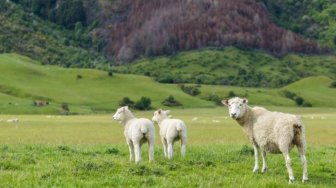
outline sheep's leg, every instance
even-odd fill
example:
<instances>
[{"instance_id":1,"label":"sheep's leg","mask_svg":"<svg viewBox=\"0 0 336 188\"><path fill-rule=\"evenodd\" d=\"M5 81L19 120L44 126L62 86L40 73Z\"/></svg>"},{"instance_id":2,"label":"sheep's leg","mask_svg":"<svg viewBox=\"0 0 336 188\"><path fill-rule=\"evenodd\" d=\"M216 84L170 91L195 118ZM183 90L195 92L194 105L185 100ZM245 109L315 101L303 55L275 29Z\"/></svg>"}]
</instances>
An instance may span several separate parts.
<instances>
[{"instance_id":1,"label":"sheep's leg","mask_svg":"<svg viewBox=\"0 0 336 188\"><path fill-rule=\"evenodd\" d=\"M132 141L128 140L127 143L129 148L130 160L130 161L134 161L133 160L134 147Z\"/></svg>"},{"instance_id":2,"label":"sheep's leg","mask_svg":"<svg viewBox=\"0 0 336 188\"><path fill-rule=\"evenodd\" d=\"M308 176L307 165L307 161L305 155L305 150L304 146L300 145L297 146L300 154L300 157L303 169L303 174L302 181L303 183L307 181L308 181Z\"/></svg>"},{"instance_id":3,"label":"sheep's leg","mask_svg":"<svg viewBox=\"0 0 336 188\"><path fill-rule=\"evenodd\" d=\"M135 162L137 163L140 162L141 158L141 148L140 143L134 143L135 158Z\"/></svg>"},{"instance_id":4,"label":"sheep's leg","mask_svg":"<svg viewBox=\"0 0 336 188\"><path fill-rule=\"evenodd\" d=\"M167 144L167 140L163 137L161 137L161 139L164 149L164 157L167 158L168 157L167 146L168 148Z\"/></svg>"},{"instance_id":5,"label":"sheep's leg","mask_svg":"<svg viewBox=\"0 0 336 188\"><path fill-rule=\"evenodd\" d=\"M263 148L262 151L262 158L263 164L262 169L262 173L265 173L267 170L268 169L266 159L266 152Z\"/></svg>"},{"instance_id":6,"label":"sheep's leg","mask_svg":"<svg viewBox=\"0 0 336 188\"><path fill-rule=\"evenodd\" d=\"M154 144L155 140L153 139L148 142L149 146L149 150L148 148L149 154L149 161L152 162L154 161Z\"/></svg>"},{"instance_id":7,"label":"sheep's leg","mask_svg":"<svg viewBox=\"0 0 336 188\"><path fill-rule=\"evenodd\" d=\"M255 164L254 167L253 172L255 172L253 173L258 172L259 168L258 159L258 149L256 145L253 145L254 149Z\"/></svg>"},{"instance_id":8,"label":"sheep's leg","mask_svg":"<svg viewBox=\"0 0 336 188\"><path fill-rule=\"evenodd\" d=\"M173 146L174 142L173 144L173 139L169 139L168 142L168 159L174 158L173 157L173 151L174 153L173 148L174 150Z\"/></svg>"},{"instance_id":9,"label":"sheep's leg","mask_svg":"<svg viewBox=\"0 0 336 188\"><path fill-rule=\"evenodd\" d=\"M285 159L286 165L288 171L289 177L289 184L295 183L294 182L294 175L292 167L291 158L290 158L288 150L284 150L286 151L282 151L283 155Z\"/></svg>"},{"instance_id":10,"label":"sheep's leg","mask_svg":"<svg viewBox=\"0 0 336 188\"><path fill-rule=\"evenodd\" d=\"M183 136L181 139L181 156L184 157L185 157L186 153L186 137Z\"/></svg>"}]
</instances>

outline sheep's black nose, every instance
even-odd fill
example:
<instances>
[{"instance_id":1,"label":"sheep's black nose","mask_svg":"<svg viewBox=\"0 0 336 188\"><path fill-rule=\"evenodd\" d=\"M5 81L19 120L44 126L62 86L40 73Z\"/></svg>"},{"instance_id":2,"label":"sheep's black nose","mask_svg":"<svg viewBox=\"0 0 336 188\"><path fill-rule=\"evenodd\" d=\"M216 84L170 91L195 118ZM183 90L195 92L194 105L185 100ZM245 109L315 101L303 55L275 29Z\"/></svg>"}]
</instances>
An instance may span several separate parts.
<instances>
[{"instance_id":1,"label":"sheep's black nose","mask_svg":"<svg viewBox=\"0 0 336 188\"><path fill-rule=\"evenodd\" d=\"M232 113L231 115L234 119L236 117L236 113Z\"/></svg>"}]
</instances>

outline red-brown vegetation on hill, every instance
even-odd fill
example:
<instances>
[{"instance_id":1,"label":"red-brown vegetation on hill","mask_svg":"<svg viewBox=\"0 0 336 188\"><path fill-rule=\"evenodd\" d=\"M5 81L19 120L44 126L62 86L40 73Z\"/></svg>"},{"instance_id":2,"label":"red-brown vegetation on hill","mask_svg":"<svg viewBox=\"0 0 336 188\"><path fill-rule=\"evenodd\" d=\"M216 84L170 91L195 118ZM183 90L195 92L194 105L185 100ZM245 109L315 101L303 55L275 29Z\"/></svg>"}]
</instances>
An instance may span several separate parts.
<instances>
[{"instance_id":1,"label":"red-brown vegetation on hill","mask_svg":"<svg viewBox=\"0 0 336 188\"><path fill-rule=\"evenodd\" d=\"M117 62L127 62L140 55L153 56L151 55L173 54L179 51L184 50L196 49L204 47L223 47L231 45L246 49L258 49L266 51L274 55L281 56L290 52L301 53L317 53L321 51L319 45L315 42L307 40L290 31L281 28L275 25L268 16L267 11L262 5L254 0L121 0L109 18L105 16L104 27L97 30L97 34L103 37L106 42L105 53L116 58Z\"/></svg>"}]
</instances>

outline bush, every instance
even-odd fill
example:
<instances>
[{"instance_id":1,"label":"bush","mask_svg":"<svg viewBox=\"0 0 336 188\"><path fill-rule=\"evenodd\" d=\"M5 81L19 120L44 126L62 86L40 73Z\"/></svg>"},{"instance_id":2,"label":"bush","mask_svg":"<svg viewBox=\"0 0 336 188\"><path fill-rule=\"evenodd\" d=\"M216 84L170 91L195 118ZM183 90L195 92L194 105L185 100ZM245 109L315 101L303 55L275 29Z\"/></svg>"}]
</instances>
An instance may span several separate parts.
<instances>
[{"instance_id":1,"label":"bush","mask_svg":"<svg viewBox=\"0 0 336 188\"><path fill-rule=\"evenodd\" d=\"M119 102L119 106L127 106L133 108L134 106L134 101L132 101L129 97L125 97Z\"/></svg>"},{"instance_id":2,"label":"bush","mask_svg":"<svg viewBox=\"0 0 336 188\"><path fill-rule=\"evenodd\" d=\"M151 99L147 97L141 97L140 100L135 103L134 107L139 110L147 110L151 109Z\"/></svg>"},{"instance_id":3,"label":"bush","mask_svg":"<svg viewBox=\"0 0 336 188\"><path fill-rule=\"evenodd\" d=\"M282 91L282 94L287 98L294 100L295 99L297 95L294 93L287 90L283 90L285 91Z\"/></svg>"},{"instance_id":4,"label":"bush","mask_svg":"<svg viewBox=\"0 0 336 188\"><path fill-rule=\"evenodd\" d=\"M308 102L305 101L302 105L302 107L312 107L312 104Z\"/></svg>"},{"instance_id":5,"label":"bush","mask_svg":"<svg viewBox=\"0 0 336 188\"><path fill-rule=\"evenodd\" d=\"M296 96L295 101L297 105L298 106L302 106L304 102L304 99L301 97L297 97Z\"/></svg>"},{"instance_id":6,"label":"bush","mask_svg":"<svg viewBox=\"0 0 336 188\"><path fill-rule=\"evenodd\" d=\"M179 101L175 100L175 98L171 95L163 101L162 102L163 105L168 106L181 106L182 105Z\"/></svg>"},{"instance_id":7,"label":"bush","mask_svg":"<svg viewBox=\"0 0 336 188\"><path fill-rule=\"evenodd\" d=\"M67 103L62 103L61 106L61 114L63 115L67 115L71 112L70 111L69 107Z\"/></svg>"},{"instance_id":8,"label":"bush","mask_svg":"<svg viewBox=\"0 0 336 188\"><path fill-rule=\"evenodd\" d=\"M217 95L215 94L210 94L207 99L210 101L216 102L215 103L216 105L221 106L222 106L221 98Z\"/></svg>"},{"instance_id":9,"label":"bush","mask_svg":"<svg viewBox=\"0 0 336 188\"><path fill-rule=\"evenodd\" d=\"M333 81L330 85L329 87L332 88L336 88L336 81Z\"/></svg>"},{"instance_id":10,"label":"bush","mask_svg":"<svg viewBox=\"0 0 336 188\"><path fill-rule=\"evenodd\" d=\"M197 89L201 86L198 85L194 86L190 86L180 85L180 87L182 90L184 92L192 96L195 96L201 93L199 89Z\"/></svg>"},{"instance_id":11,"label":"bush","mask_svg":"<svg viewBox=\"0 0 336 188\"><path fill-rule=\"evenodd\" d=\"M233 91L229 91L228 96L227 94L227 98L231 98L237 96Z\"/></svg>"},{"instance_id":12,"label":"bush","mask_svg":"<svg viewBox=\"0 0 336 188\"><path fill-rule=\"evenodd\" d=\"M111 71L109 71L108 74L109 77L112 77L113 76L113 72Z\"/></svg>"}]
</instances>

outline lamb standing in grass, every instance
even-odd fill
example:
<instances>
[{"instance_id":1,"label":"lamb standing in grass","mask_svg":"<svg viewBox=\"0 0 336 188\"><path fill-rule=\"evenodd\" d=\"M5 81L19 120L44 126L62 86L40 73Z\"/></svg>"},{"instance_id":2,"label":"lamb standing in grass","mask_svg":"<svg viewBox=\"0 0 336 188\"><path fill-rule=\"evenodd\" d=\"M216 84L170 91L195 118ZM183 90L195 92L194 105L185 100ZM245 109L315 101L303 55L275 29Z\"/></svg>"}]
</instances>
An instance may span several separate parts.
<instances>
[{"instance_id":1,"label":"lamb standing in grass","mask_svg":"<svg viewBox=\"0 0 336 188\"><path fill-rule=\"evenodd\" d=\"M138 163L141 159L141 147L143 143L148 142L149 146L149 162L154 161L154 154L155 132L155 128L153 124L150 120L142 118L136 118L128 108L127 106L118 109L116 113L114 114L113 119L121 122L121 123L124 127L124 133L128 147L129 145L130 161L134 160L133 159L133 151L135 154L135 162Z\"/></svg>"},{"instance_id":2,"label":"lamb standing in grass","mask_svg":"<svg viewBox=\"0 0 336 188\"><path fill-rule=\"evenodd\" d=\"M153 121L158 123L160 128L160 134L162 143L164 147L164 154L166 158L171 159L173 156L174 142L180 139L181 141L181 154L184 158L186 152L187 132L186 126L182 120L178 119L170 119L169 116L170 110L164 111L160 109L156 111L155 111L152 119Z\"/></svg>"},{"instance_id":3,"label":"lamb standing in grass","mask_svg":"<svg viewBox=\"0 0 336 188\"><path fill-rule=\"evenodd\" d=\"M294 176L291 161L289 154L290 150L295 146L298 148L303 168L303 175L302 182L308 181L307 162L305 155L306 145L303 121L299 117L294 115L277 112L271 112L261 107L254 107L252 108L247 105L247 99L243 99L236 97L231 99L221 101L225 105L229 107L229 115L239 123L253 145L255 158L255 164L253 172L257 172L259 170L258 159L258 149L261 150L263 165L262 172L266 172L267 168L266 159L266 152L275 153L282 153L285 159L287 168L289 175L289 183L294 183Z\"/></svg>"}]
</instances>

